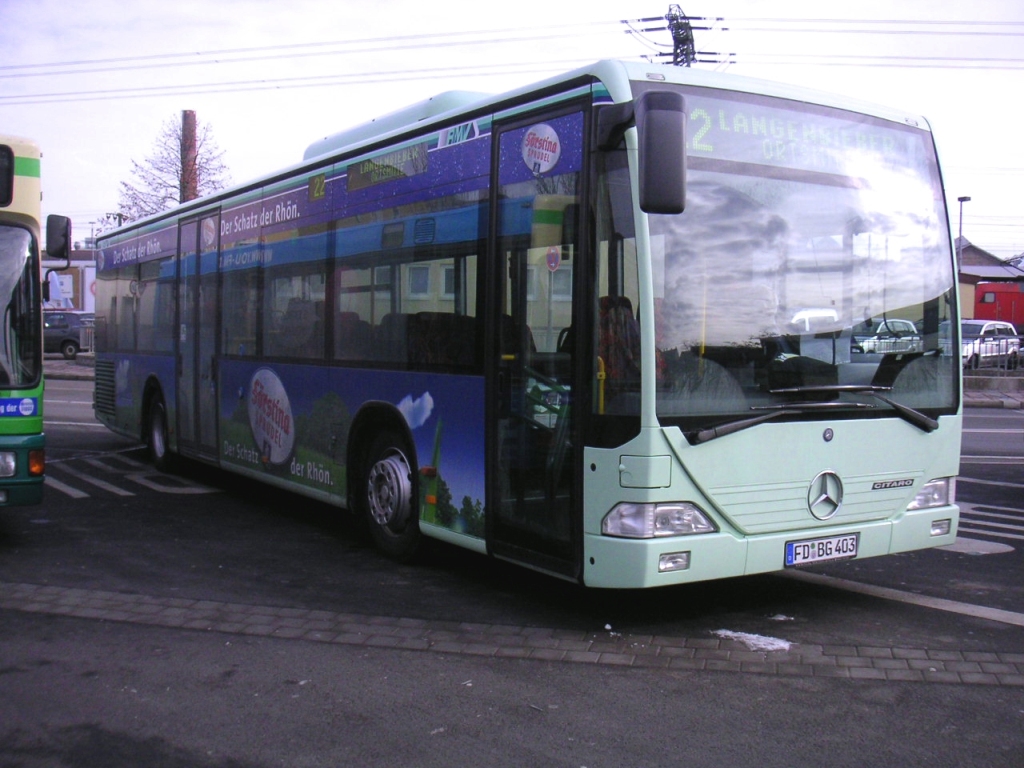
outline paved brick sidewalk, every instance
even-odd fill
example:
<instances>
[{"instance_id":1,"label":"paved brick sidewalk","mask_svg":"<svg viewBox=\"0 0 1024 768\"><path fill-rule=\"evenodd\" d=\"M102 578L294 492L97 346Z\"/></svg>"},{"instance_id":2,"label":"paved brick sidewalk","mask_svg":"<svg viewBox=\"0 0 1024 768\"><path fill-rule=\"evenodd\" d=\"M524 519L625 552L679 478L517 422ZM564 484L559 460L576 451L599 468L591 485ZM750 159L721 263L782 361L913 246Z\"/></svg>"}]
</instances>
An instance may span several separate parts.
<instances>
[{"instance_id":1,"label":"paved brick sidewalk","mask_svg":"<svg viewBox=\"0 0 1024 768\"><path fill-rule=\"evenodd\" d=\"M790 645L781 650L758 650L754 644L730 637L689 638L622 634L613 631L595 632L419 620L127 594L105 591L0 582L0 609L145 625L314 642L444 653L662 669L726 671L771 675L965 684L1024 686L1024 653L997 653L861 646Z\"/></svg>"}]
</instances>

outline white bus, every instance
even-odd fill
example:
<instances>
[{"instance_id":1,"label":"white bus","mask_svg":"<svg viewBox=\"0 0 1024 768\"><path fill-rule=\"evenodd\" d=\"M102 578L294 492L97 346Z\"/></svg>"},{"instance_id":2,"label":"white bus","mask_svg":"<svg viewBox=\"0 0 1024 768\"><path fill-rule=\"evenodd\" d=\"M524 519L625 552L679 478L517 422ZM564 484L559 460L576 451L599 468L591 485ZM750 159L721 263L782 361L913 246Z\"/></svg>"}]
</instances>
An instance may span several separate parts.
<instances>
[{"instance_id":1,"label":"white bus","mask_svg":"<svg viewBox=\"0 0 1024 768\"><path fill-rule=\"evenodd\" d=\"M951 544L956 537L961 408L958 339L943 338L959 327L951 236L933 138L924 118L817 93L714 73L636 63L604 62L496 97L452 93L313 144L300 164L268 177L130 225L100 238L96 311L96 413L112 430L147 440L157 462L185 455L362 515L382 550L408 558L427 536L595 587L645 588ZM855 340L887 317L913 321L920 340L911 352L866 351Z\"/></svg>"}]
</instances>

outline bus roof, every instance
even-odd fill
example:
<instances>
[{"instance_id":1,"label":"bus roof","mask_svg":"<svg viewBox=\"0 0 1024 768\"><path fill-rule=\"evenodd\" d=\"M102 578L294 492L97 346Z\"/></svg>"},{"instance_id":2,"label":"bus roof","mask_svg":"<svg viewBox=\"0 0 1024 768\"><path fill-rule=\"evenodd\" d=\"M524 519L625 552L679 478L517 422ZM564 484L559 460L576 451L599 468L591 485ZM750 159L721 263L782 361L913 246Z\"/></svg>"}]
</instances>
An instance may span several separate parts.
<instances>
[{"instance_id":1,"label":"bus roof","mask_svg":"<svg viewBox=\"0 0 1024 768\"><path fill-rule=\"evenodd\" d=\"M366 143L416 128L476 108L486 109L531 93L576 80L588 78L601 80L608 89L613 101L623 101L632 96L627 84L632 81L662 82L691 85L743 92L751 92L856 111L921 127L928 127L924 118L900 112L875 104L861 102L832 93L822 92L775 82L722 73L641 62L605 60L505 93L496 95L459 91L445 92L431 98L337 133L313 143L306 150L302 160L307 161L342 150L355 149Z\"/></svg>"},{"instance_id":2,"label":"bus roof","mask_svg":"<svg viewBox=\"0 0 1024 768\"><path fill-rule=\"evenodd\" d=\"M623 102L632 98L632 82L639 81L686 85L765 95L862 113L931 131L927 120L921 116L827 92L737 75L638 61L602 60L580 68L500 94L492 95L462 91L445 92L426 100L384 115L314 142L307 147L301 162L278 170L265 176L131 223L100 238L190 210L270 182L325 165L331 157L352 154L413 132L428 130L433 126L439 127L464 115L512 108L537 94L553 93L573 83L600 82L612 102Z\"/></svg>"}]
</instances>

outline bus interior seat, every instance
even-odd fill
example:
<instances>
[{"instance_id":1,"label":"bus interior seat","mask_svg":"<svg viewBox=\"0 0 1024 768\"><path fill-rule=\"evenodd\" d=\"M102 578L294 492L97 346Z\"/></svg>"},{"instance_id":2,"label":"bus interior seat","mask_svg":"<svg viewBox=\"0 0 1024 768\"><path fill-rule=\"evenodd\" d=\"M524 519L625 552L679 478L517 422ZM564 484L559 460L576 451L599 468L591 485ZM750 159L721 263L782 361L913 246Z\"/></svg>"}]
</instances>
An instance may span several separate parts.
<instances>
[{"instance_id":1,"label":"bus interior seat","mask_svg":"<svg viewBox=\"0 0 1024 768\"><path fill-rule=\"evenodd\" d=\"M538 352L532 331L528 325L516 323L510 315L504 314L499 319L499 328L500 350L502 354L518 354L522 352L522 340L524 335L529 354L532 355Z\"/></svg>"},{"instance_id":2,"label":"bus interior seat","mask_svg":"<svg viewBox=\"0 0 1024 768\"><path fill-rule=\"evenodd\" d=\"M604 362L609 390L633 389L637 386L640 378L640 324L634 316L630 299L625 296L604 296L599 299L598 355Z\"/></svg>"},{"instance_id":3,"label":"bus interior seat","mask_svg":"<svg viewBox=\"0 0 1024 768\"><path fill-rule=\"evenodd\" d=\"M891 398L910 407L925 407L934 406L935 402L948 404L953 401L954 364L951 357L930 353L919 353L909 359L899 370L892 383Z\"/></svg>"},{"instance_id":4,"label":"bus interior seat","mask_svg":"<svg viewBox=\"0 0 1024 768\"><path fill-rule=\"evenodd\" d=\"M401 313L388 313L382 317L379 325L374 328L374 340L373 359L381 361L406 363L408 355L408 315Z\"/></svg>"},{"instance_id":5,"label":"bus interior seat","mask_svg":"<svg viewBox=\"0 0 1024 768\"><path fill-rule=\"evenodd\" d=\"M701 402L707 403L715 412L725 408L744 409L748 403L742 386L728 368L712 359L695 354L682 354L674 367L674 380L676 384L676 392L681 391L694 396L697 401L689 406L695 413L699 411Z\"/></svg>"},{"instance_id":6,"label":"bus interior seat","mask_svg":"<svg viewBox=\"0 0 1024 768\"><path fill-rule=\"evenodd\" d=\"M269 354L308 354L309 345L314 341L317 325L317 317L313 301L299 298L291 298L277 330L268 337Z\"/></svg>"},{"instance_id":7,"label":"bus interior seat","mask_svg":"<svg viewBox=\"0 0 1024 768\"><path fill-rule=\"evenodd\" d=\"M476 335L477 325L475 317L454 314L449 312L434 312L424 311L411 316L409 348L410 363L444 366L463 366L472 365L476 360Z\"/></svg>"},{"instance_id":8,"label":"bus interior seat","mask_svg":"<svg viewBox=\"0 0 1024 768\"><path fill-rule=\"evenodd\" d=\"M372 348L372 327L355 312L349 311L344 311L337 314L335 325L335 359L352 360L360 360L368 357Z\"/></svg>"}]
</instances>

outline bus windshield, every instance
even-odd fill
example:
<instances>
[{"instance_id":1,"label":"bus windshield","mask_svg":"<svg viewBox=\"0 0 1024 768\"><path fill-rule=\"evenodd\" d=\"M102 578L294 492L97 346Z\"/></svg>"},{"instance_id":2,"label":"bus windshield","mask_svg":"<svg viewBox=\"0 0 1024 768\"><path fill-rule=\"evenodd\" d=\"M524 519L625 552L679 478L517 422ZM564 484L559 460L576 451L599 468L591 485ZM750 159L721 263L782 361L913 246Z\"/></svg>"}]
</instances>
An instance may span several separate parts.
<instances>
[{"instance_id":1,"label":"bus windshield","mask_svg":"<svg viewBox=\"0 0 1024 768\"><path fill-rule=\"evenodd\" d=\"M0 225L0 305L3 309L2 328L3 337L0 341L0 387L14 387L34 385L39 381L41 361L39 342L41 336L38 302L34 296L34 282L30 277L38 268L35 256L35 244L30 232L22 227Z\"/></svg>"},{"instance_id":2,"label":"bus windshield","mask_svg":"<svg viewBox=\"0 0 1024 768\"><path fill-rule=\"evenodd\" d=\"M685 87L688 167L686 212L650 217L657 372L657 411L661 422L695 426L721 416L745 417L762 410L827 411L830 418L866 414L893 415L892 403L937 414L956 411L956 370L947 333L955 308L955 282L941 186L930 133L917 127L843 111L755 95Z\"/></svg>"}]
</instances>

